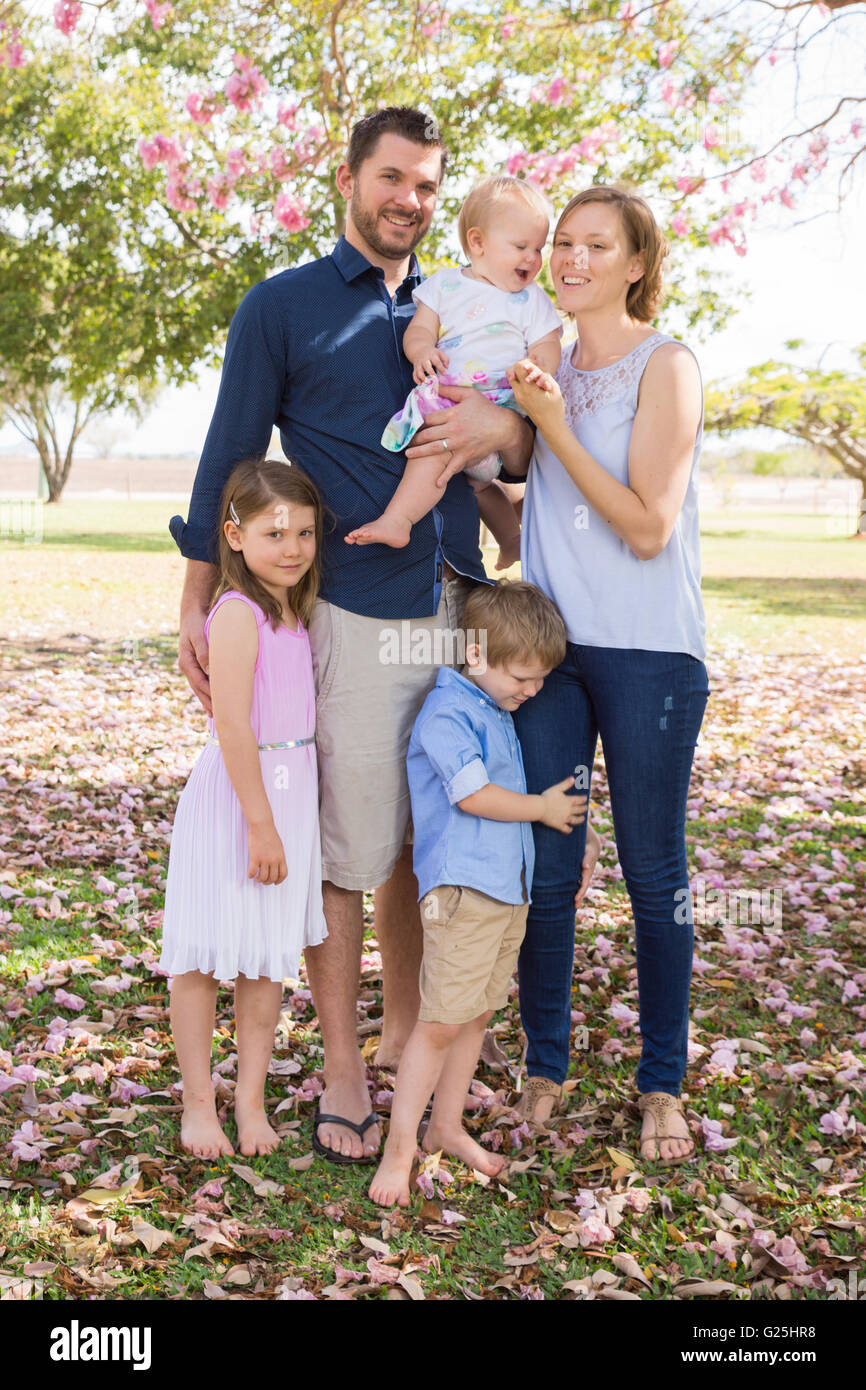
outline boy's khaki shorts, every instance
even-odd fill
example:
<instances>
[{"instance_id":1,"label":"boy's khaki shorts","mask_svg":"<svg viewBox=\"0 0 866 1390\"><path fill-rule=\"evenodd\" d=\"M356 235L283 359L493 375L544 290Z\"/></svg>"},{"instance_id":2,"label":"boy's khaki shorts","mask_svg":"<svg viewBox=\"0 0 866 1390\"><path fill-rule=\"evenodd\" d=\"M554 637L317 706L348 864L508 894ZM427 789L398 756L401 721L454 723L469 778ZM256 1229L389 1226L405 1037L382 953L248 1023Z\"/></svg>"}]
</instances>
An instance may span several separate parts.
<instances>
[{"instance_id":1,"label":"boy's khaki shorts","mask_svg":"<svg viewBox=\"0 0 866 1390\"><path fill-rule=\"evenodd\" d=\"M323 879L345 889L371 891L389 879L408 836L411 810L405 760L412 726L427 695L434 685L440 665L455 665L462 654L457 635L466 598L474 585L470 580L444 579L438 612L429 618L389 619L365 617L318 599L308 626L317 693L316 728Z\"/></svg>"},{"instance_id":2,"label":"boy's khaki shorts","mask_svg":"<svg viewBox=\"0 0 866 1390\"><path fill-rule=\"evenodd\" d=\"M526 927L528 904L505 904L475 889L448 885L433 888L420 902L423 931L423 957L420 975L420 1020L450 1024L464 1024L488 1010L496 1011L505 1005Z\"/></svg>"}]
</instances>

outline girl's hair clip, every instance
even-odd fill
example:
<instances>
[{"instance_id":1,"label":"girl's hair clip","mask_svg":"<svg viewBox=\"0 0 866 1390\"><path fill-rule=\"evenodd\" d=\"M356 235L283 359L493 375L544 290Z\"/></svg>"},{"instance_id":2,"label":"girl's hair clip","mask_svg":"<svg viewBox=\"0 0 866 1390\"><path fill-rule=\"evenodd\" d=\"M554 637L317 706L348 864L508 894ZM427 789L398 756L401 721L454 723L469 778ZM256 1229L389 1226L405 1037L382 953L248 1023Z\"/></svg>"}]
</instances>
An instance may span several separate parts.
<instances>
[{"instance_id":1,"label":"girl's hair clip","mask_svg":"<svg viewBox=\"0 0 866 1390\"><path fill-rule=\"evenodd\" d=\"M229 513L232 520L236 525L240 526L240 519L234 506L233 501L230 501L229 508Z\"/></svg>"}]
</instances>

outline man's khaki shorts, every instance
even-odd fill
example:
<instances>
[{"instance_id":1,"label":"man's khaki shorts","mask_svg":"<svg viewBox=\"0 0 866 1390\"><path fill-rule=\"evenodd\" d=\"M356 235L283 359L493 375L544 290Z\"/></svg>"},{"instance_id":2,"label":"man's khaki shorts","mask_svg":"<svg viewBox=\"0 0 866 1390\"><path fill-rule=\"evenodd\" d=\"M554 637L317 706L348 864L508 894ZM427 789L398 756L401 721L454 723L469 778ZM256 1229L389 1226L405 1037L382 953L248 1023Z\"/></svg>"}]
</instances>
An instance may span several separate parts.
<instances>
[{"instance_id":1,"label":"man's khaki shorts","mask_svg":"<svg viewBox=\"0 0 866 1390\"><path fill-rule=\"evenodd\" d=\"M472 888L444 885L429 891L420 902L423 931L423 956L420 974L420 1020L449 1024L463 1024L489 1010L504 1008L526 928L528 904L506 904Z\"/></svg>"},{"instance_id":2,"label":"man's khaki shorts","mask_svg":"<svg viewBox=\"0 0 866 1390\"><path fill-rule=\"evenodd\" d=\"M421 619L386 619L365 617L318 599L308 628L317 690L316 735L320 796L320 822L323 878L344 889L371 891L389 879L410 832L410 802L405 760L412 727L441 665L455 666L462 660L462 643L458 639L463 607L473 584L464 579L445 579L437 615Z\"/></svg>"}]
</instances>

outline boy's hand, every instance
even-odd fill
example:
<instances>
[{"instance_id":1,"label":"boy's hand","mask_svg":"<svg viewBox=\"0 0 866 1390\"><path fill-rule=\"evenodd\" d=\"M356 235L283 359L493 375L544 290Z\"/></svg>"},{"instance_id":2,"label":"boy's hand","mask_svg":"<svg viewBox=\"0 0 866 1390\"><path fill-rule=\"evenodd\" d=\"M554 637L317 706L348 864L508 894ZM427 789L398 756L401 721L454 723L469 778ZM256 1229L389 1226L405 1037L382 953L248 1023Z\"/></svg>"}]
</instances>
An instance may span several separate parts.
<instances>
[{"instance_id":1,"label":"boy's hand","mask_svg":"<svg viewBox=\"0 0 866 1390\"><path fill-rule=\"evenodd\" d=\"M540 822L565 834L569 834L574 826L581 824L586 820L588 796L579 797L567 795L567 789L574 786L575 779L572 775L541 793L543 812L539 818Z\"/></svg>"},{"instance_id":2,"label":"boy's hand","mask_svg":"<svg viewBox=\"0 0 866 1390\"><path fill-rule=\"evenodd\" d=\"M248 878L257 878L259 883L265 885L279 885L287 876L287 866L283 844L272 822L269 826L250 827L248 839L250 864Z\"/></svg>"},{"instance_id":3,"label":"boy's hand","mask_svg":"<svg viewBox=\"0 0 866 1390\"><path fill-rule=\"evenodd\" d=\"M423 350L423 354L413 361L413 378L417 385L423 384L431 379L435 379L437 372L447 370L449 362L448 356L436 348Z\"/></svg>"}]
</instances>

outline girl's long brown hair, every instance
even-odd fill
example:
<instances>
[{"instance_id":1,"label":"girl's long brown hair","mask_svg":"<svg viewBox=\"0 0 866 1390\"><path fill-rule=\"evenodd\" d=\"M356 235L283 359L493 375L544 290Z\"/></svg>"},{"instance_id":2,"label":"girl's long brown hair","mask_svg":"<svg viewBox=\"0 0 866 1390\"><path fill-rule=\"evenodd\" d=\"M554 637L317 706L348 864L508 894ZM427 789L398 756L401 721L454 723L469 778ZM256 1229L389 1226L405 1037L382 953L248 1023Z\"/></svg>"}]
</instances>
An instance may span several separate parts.
<instances>
[{"instance_id":1,"label":"girl's long brown hair","mask_svg":"<svg viewBox=\"0 0 866 1390\"><path fill-rule=\"evenodd\" d=\"M321 581L321 553L325 509L315 485L297 466L280 460L266 458L244 460L234 468L225 485L221 499L218 540L218 558L220 573L210 606L227 590L238 590L258 604L270 618L274 631L282 621L280 605L249 569L242 552L233 550L225 535L225 522L236 519L230 514L232 506L241 526L281 502L312 508L315 516L316 553L312 565L295 587L287 587L288 604L304 626L308 626Z\"/></svg>"}]
</instances>

